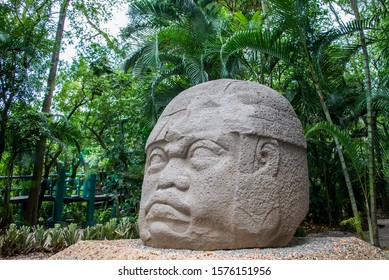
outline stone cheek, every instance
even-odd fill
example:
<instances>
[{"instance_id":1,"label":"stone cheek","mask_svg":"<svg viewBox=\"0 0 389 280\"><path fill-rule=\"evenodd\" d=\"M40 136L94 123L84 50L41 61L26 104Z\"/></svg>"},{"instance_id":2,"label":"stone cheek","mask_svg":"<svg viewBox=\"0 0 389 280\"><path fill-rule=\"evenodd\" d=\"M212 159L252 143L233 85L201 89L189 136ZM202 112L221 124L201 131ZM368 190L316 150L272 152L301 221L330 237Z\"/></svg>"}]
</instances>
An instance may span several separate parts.
<instances>
[{"instance_id":1,"label":"stone cheek","mask_svg":"<svg viewBox=\"0 0 389 280\"><path fill-rule=\"evenodd\" d=\"M147 157L139 217L140 237L145 244L156 247L206 250L286 246L308 211L308 185L305 142L301 126L288 102L275 91L254 83L231 80L219 80L202 84L185 91L176 97L167 107L149 137L146 148Z\"/></svg>"}]
</instances>

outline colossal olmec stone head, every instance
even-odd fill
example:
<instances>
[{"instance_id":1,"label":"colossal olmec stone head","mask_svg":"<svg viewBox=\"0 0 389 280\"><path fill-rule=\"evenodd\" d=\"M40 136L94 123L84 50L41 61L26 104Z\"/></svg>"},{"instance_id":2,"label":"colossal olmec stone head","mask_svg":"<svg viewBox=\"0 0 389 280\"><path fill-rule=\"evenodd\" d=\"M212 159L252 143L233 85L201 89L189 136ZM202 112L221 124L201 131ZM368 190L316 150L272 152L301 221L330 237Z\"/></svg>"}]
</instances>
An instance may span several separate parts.
<instances>
[{"instance_id":1,"label":"colossal olmec stone head","mask_svg":"<svg viewBox=\"0 0 389 280\"><path fill-rule=\"evenodd\" d=\"M306 143L300 122L288 101L284 97L268 87L251 82L223 79L200 84L182 92L170 102L160 117L149 137L146 146L147 157L142 192L139 217L140 237L146 245L164 248L180 248L204 250L286 246L307 213L309 201L306 150Z\"/></svg>"}]
</instances>

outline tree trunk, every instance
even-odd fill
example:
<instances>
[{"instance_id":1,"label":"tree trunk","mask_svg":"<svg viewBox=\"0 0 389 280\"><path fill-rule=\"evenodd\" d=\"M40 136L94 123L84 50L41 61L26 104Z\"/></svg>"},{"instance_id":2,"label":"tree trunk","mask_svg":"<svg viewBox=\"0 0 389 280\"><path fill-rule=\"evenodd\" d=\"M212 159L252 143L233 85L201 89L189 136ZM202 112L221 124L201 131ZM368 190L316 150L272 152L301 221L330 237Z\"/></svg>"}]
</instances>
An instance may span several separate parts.
<instances>
[{"instance_id":1,"label":"tree trunk","mask_svg":"<svg viewBox=\"0 0 389 280\"><path fill-rule=\"evenodd\" d=\"M370 72L369 63L369 59L364 31L362 30L359 32L362 49L364 60L363 58L366 84L366 101L367 117L368 139L369 152L368 161L369 188L370 204L370 215L371 225L370 240L371 244L380 247L379 240L377 221L377 216L376 193L374 173L375 162L374 155L374 149L372 108L371 91L372 90ZM360 21L360 17L358 8L356 0L350 0L351 4L356 20Z\"/></svg>"},{"instance_id":2,"label":"tree trunk","mask_svg":"<svg viewBox=\"0 0 389 280\"><path fill-rule=\"evenodd\" d=\"M12 152L11 153L11 154L7 164L7 177L5 181L3 199L3 206L2 204L3 212L3 220L0 219L0 229L6 229L12 221L12 217L10 209L10 196L12 185L12 181L13 171L14 161L16 157L16 153Z\"/></svg>"},{"instance_id":3,"label":"tree trunk","mask_svg":"<svg viewBox=\"0 0 389 280\"><path fill-rule=\"evenodd\" d=\"M32 225L37 224L39 202L39 198L44 160L46 141L46 137L41 137L36 146L35 159L33 172L32 183L30 190L25 212L24 214L24 218L27 224ZM42 112L46 113L50 113L52 100L54 91L60 52L63 35L67 9L70 2L70 0L64 0L61 5L55 41L54 43L50 69L47 86L48 90L43 103Z\"/></svg>"}]
</instances>

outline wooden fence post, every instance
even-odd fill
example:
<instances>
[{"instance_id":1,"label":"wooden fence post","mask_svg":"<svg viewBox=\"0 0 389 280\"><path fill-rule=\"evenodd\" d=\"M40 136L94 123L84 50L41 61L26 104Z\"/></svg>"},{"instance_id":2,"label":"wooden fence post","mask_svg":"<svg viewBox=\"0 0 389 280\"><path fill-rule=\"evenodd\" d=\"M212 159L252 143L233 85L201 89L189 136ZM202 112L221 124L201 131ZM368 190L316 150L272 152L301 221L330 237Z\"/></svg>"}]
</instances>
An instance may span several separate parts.
<instances>
[{"instance_id":1,"label":"wooden fence post","mask_svg":"<svg viewBox=\"0 0 389 280\"><path fill-rule=\"evenodd\" d=\"M83 196L87 201L86 216L86 220L83 224L83 228L90 226L94 226L95 225L94 216L94 205L95 201L96 183L96 174L90 174L87 181L85 185L84 184Z\"/></svg>"},{"instance_id":2,"label":"wooden fence post","mask_svg":"<svg viewBox=\"0 0 389 280\"><path fill-rule=\"evenodd\" d=\"M62 221L64 204L65 189L66 171L64 168L60 168L59 172L58 179L56 186L55 195L55 199L53 208L52 217L51 221L49 221L49 227L54 227L55 224L59 224L62 226L66 225L64 221Z\"/></svg>"}]
</instances>

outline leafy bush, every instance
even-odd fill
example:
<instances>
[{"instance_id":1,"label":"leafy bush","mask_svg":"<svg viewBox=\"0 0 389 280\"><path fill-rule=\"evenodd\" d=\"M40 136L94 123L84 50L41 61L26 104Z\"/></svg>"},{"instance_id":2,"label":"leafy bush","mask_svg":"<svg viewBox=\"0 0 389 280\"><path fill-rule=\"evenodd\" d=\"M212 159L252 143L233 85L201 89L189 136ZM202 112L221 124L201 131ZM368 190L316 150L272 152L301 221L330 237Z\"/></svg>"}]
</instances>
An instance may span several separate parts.
<instances>
[{"instance_id":1,"label":"leafy bush","mask_svg":"<svg viewBox=\"0 0 389 280\"><path fill-rule=\"evenodd\" d=\"M76 243L80 240L100 240L129 239L138 237L138 227L136 221L132 218L124 217L126 218L119 219L113 218L104 224L98 224L92 227L87 227L82 234L77 225L73 223L64 228L57 224L53 228L45 230L43 226L39 225L33 227L23 226L18 229L15 224L11 224L2 237L0 235L0 255L5 256L11 256L17 254L26 254L35 250L50 250L53 252L57 252L62 250L67 247Z\"/></svg>"},{"instance_id":2,"label":"leafy bush","mask_svg":"<svg viewBox=\"0 0 389 280\"><path fill-rule=\"evenodd\" d=\"M97 223L99 224L103 224L107 222L109 222L112 217L112 208L108 208L106 209L96 209L94 214L94 218Z\"/></svg>"},{"instance_id":3,"label":"leafy bush","mask_svg":"<svg viewBox=\"0 0 389 280\"><path fill-rule=\"evenodd\" d=\"M33 237L30 233L30 228L26 226L22 226L19 230L15 224L11 224L7 230L6 230L4 235L1 239L1 247L0 251L3 256L11 256L17 254L24 253L28 253L34 249L34 243Z\"/></svg>"},{"instance_id":4,"label":"leafy bush","mask_svg":"<svg viewBox=\"0 0 389 280\"><path fill-rule=\"evenodd\" d=\"M2 236L0 236L0 256L2 256L2 253L4 241L4 237Z\"/></svg>"},{"instance_id":5,"label":"leafy bush","mask_svg":"<svg viewBox=\"0 0 389 280\"><path fill-rule=\"evenodd\" d=\"M81 225L83 220L85 220L85 214L86 202L82 202L84 203L72 203L66 204L64 205L63 216L63 220L66 221L72 221L72 223L75 223L80 226Z\"/></svg>"},{"instance_id":6,"label":"leafy bush","mask_svg":"<svg viewBox=\"0 0 389 280\"><path fill-rule=\"evenodd\" d=\"M129 239L136 238L139 236L138 227L136 222L131 221L131 219L127 217L120 219L116 229L115 231L119 236L120 239Z\"/></svg>"},{"instance_id":7,"label":"leafy bush","mask_svg":"<svg viewBox=\"0 0 389 280\"><path fill-rule=\"evenodd\" d=\"M48 240L49 235L49 231L45 230L43 226L39 225L35 226L34 226L32 230L33 231L34 245L34 249L37 250L44 250L46 246L46 244Z\"/></svg>"},{"instance_id":8,"label":"leafy bush","mask_svg":"<svg viewBox=\"0 0 389 280\"><path fill-rule=\"evenodd\" d=\"M41 207L39 211L39 216L38 221L39 225L43 225L41 226L47 225L47 221L52 217L53 203L50 201L43 201Z\"/></svg>"},{"instance_id":9,"label":"leafy bush","mask_svg":"<svg viewBox=\"0 0 389 280\"><path fill-rule=\"evenodd\" d=\"M21 226L19 230L21 245L20 252L24 254L26 254L34 250L35 248L34 237L32 233L31 235L31 228L27 226Z\"/></svg>"},{"instance_id":10,"label":"leafy bush","mask_svg":"<svg viewBox=\"0 0 389 280\"><path fill-rule=\"evenodd\" d=\"M103 229L103 237L108 240L113 240L118 239L118 235L115 230L116 230L117 219L116 218L112 218L111 220L104 224Z\"/></svg>"},{"instance_id":11,"label":"leafy bush","mask_svg":"<svg viewBox=\"0 0 389 280\"><path fill-rule=\"evenodd\" d=\"M63 233L64 239L66 243L67 246L70 246L77 243L80 240L81 236L80 232L79 232L77 224L71 223L65 229L64 227Z\"/></svg>"},{"instance_id":12,"label":"leafy bush","mask_svg":"<svg viewBox=\"0 0 389 280\"><path fill-rule=\"evenodd\" d=\"M84 229L83 234L81 238L83 240L102 240L103 238L102 233L102 229L101 231L102 226L101 224L97 224L97 225L92 227L88 227Z\"/></svg>"},{"instance_id":13,"label":"leafy bush","mask_svg":"<svg viewBox=\"0 0 389 280\"><path fill-rule=\"evenodd\" d=\"M66 247L66 243L64 237L63 230L62 230L60 225L59 224L55 224L54 228L49 229L49 233L50 239L49 245L50 249L54 252L57 252L65 248Z\"/></svg>"}]
</instances>

